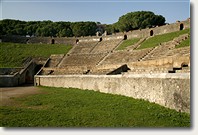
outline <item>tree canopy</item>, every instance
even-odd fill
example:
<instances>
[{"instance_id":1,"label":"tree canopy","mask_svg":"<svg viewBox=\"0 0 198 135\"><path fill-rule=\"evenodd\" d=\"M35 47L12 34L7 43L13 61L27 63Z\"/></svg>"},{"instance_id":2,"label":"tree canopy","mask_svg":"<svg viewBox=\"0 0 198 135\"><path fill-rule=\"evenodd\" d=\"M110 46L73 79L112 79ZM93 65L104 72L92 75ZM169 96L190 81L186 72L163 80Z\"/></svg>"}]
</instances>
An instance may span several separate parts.
<instances>
[{"instance_id":1,"label":"tree canopy","mask_svg":"<svg viewBox=\"0 0 198 135\"><path fill-rule=\"evenodd\" d=\"M118 22L115 23L106 27L106 31L109 33L113 33L118 31L122 32L127 31L139 29L149 28L155 26L159 26L164 25L166 20L165 19L164 17L160 15L156 15L152 12L148 11L138 11L136 12L131 12L124 15L119 18Z\"/></svg>"},{"instance_id":2,"label":"tree canopy","mask_svg":"<svg viewBox=\"0 0 198 135\"><path fill-rule=\"evenodd\" d=\"M31 21L27 22L18 20L5 19L5 20L0 21L0 27L1 31L0 35L14 35L27 36L25 35L33 36L50 37L48 36L55 37L69 37L76 36L76 37L80 36L84 36L95 35L97 27L96 23L94 22L63 22L41 21Z\"/></svg>"},{"instance_id":3,"label":"tree canopy","mask_svg":"<svg viewBox=\"0 0 198 135\"><path fill-rule=\"evenodd\" d=\"M28 36L48 37L70 37L77 36L75 37L86 36L91 36L95 35L98 30L102 31L102 33L106 30L108 34L112 34L112 33L128 31L138 29L143 29L149 27L164 25L165 23L165 19L164 17L160 15L156 15L152 12L148 11L139 11L135 12L131 12L124 15L119 18L118 22L117 22L113 24L105 25L107 24L102 24L99 22L93 22L89 21L85 22L67 22L59 21L61 22L43 21L27 21L29 22L24 21L8 19L0 20L0 35L18 35L23 36L30 35Z\"/></svg>"}]
</instances>

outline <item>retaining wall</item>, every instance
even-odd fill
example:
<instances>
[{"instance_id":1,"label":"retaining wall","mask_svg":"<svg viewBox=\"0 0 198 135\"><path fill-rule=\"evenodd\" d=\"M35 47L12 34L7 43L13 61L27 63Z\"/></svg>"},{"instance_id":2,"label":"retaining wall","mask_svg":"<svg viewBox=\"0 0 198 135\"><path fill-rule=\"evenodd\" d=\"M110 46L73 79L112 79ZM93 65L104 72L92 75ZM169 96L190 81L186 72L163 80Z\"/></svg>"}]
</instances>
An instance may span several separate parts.
<instances>
[{"instance_id":1,"label":"retaining wall","mask_svg":"<svg viewBox=\"0 0 198 135\"><path fill-rule=\"evenodd\" d=\"M163 106L180 111L186 112L190 113L190 74L188 73L178 74L180 73L171 74L163 73L158 74L132 74L126 75L128 74L120 75L41 75L43 76L35 75L35 85L55 87L61 87L70 88L68 87L83 89L93 90L103 92L105 93L118 94L135 98L148 100L148 101L157 103Z\"/></svg>"}]
</instances>

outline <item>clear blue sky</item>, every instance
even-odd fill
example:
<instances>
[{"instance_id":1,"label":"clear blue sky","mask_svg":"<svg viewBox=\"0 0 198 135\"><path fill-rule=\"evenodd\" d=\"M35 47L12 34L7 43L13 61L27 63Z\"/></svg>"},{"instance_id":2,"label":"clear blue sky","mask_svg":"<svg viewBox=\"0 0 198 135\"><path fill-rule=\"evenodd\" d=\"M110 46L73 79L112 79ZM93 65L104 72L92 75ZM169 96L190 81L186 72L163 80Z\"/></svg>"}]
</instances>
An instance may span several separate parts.
<instances>
[{"instance_id":1,"label":"clear blue sky","mask_svg":"<svg viewBox=\"0 0 198 135\"><path fill-rule=\"evenodd\" d=\"M81 21L90 21L99 22L103 23L110 24L114 23L118 21L119 17L129 12L138 11L151 11L158 15L161 15L165 17L167 23L173 23L178 20L182 21L190 17L190 4L189 0L105 0L48 0L1 0L1 11L0 9L1 14L0 19L13 19L29 21L40 21L44 20L59 21L68 21L72 22Z\"/></svg>"}]
</instances>

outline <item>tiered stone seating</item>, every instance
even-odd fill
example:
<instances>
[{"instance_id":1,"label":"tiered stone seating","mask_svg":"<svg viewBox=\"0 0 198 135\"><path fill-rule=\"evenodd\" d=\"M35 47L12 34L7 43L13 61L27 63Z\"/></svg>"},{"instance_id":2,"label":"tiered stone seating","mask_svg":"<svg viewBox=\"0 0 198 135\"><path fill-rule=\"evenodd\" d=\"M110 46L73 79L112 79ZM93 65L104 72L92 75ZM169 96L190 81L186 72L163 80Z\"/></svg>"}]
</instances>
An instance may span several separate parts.
<instances>
[{"instance_id":1,"label":"tiered stone seating","mask_svg":"<svg viewBox=\"0 0 198 135\"><path fill-rule=\"evenodd\" d=\"M100 64L109 64L120 63L124 63L133 62L137 61L147 54L152 48L148 48L140 50L126 51L127 50L122 51L118 51L111 54Z\"/></svg>"},{"instance_id":2,"label":"tiered stone seating","mask_svg":"<svg viewBox=\"0 0 198 135\"><path fill-rule=\"evenodd\" d=\"M169 51L166 55L167 56L190 56L190 46L187 47L177 48L176 48Z\"/></svg>"},{"instance_id":3,"label":"tiered stone seating","mask_svg":"<svg viewBox=\"0 0 198 135\"><path fill-rule=\"evenodd\" d=\"M136 68L132 69L127 73L130 74L138 74L147 73L145 74L149 73L151 74L154 73L169 73L167 72L172 71L173 68L171 67L156 67L148 68L150 67L145 67L143 68Z\"/></svg>"},{"instance_id":4,"label":"tiered stone seating","mask_svg":"<svg viewBox=\"0 0 198 135\"><path fill-rule=\"evenodd\" d=\"M90 74L99 75L105 75L110 72L116 69L114 68L110 68L108 69L104 69L94 70L90 72Z\"/></svg>"},{"instance_id":5,"label":"tiered stone seating","mask_svg":"<svg viewBox=\"0 0 198 135\"><path fill-rule=\"evenodd\" d=\"M43 68L42 73L42 74L49 75L62 75L66 74L68 75L72 74L70 75L79 74L83 74L87 72L87 69L80 66L67 66L69 67L61 68Z\"/></svg>"},{"instance_id":6,"label":"tiered stone seating","mask_svg":"<svg viewBox=\"0 0 198 135\"><path fill-rule=\"evenodd\" d=\"M107 40L99 42L97 46L95 46L95 48L90 52L93 53L106 53L111 51L117 47L118 45L122 40L123 39L117 39L113 40Z\"/></svg>"},{"instance_id":7,"label":"tiered stone seating","mask_svg":"<svg viewBox=\"0 0 198 135\"><path fill-rule=\"evenodd\" d=\"M75 54L86 53L90 53L90 52L93 48L94 47L98 44L98 41L94 41L90 42L80 42L74 46L74 47L70 53L71 54Z\"/></svg>"},{"instance_id":8,"label":"tiered stone seating","mask_svg":"<svg viewBox=\"0 0 198 135\"><path fill-rule=\"evenodd\" d=\"M107 54L101 53L99 54L78 54L66 56L63 60L61 65L60 66L60 67L69 66L67 65L73 66L77 66L88 65L86 66L91 65L95 65Z\"/></svg>"},{"instance_id":9,"label":"tiered stone seating","mask_svg":"<svg viewBox=\"0 0 198 135\"><path fill-rule=\"evenodd\" d=\"M64 55L65 54L55 54L57 55L52 55L50 56L50 60L48 62L45 67L57 67L61 60L63 59Z\"/></svg>"},{"instance_id":10,"label":"tiered stone seating","mask_svg":"<svg viewBox=\"0 0 198 135\"><path fill-rule=\"evenodd\" d=\"M165 43L163 44L158 46L147 56L148 57L143 60L151 60L161 58L164 56L166 56L166 55L171 49L175 47L175 45L170 43Z\"/></svg>"},{"instance_id":11,"label":"tiered stone seating","mask_svg":"<svg viewBox=\"0 0 198 135\"><path fill-rule=\"evenodd\" d=\"M128 64L133 63L142 62L146 62L150 60L153 61L159 60L159 66L146 66L142 65L138 66L129 66L131 69L126 73L132 74L137 73L135 74L144 73L172 73L179 72L181 73L186 72L190 72L190 68L179 70L174 70L173 63L170 62L170 65L164 64L162 63L160 66L160 59L162 59L173 56L190 56L190 47L184 47L176 49L175 46L180 44L180 42L189 38L188 34L177 37L171 41L164 43L162 43L158 46L151 48L147 48L139 50L134 50L134 48L128 48L124 50L118 51L113 50L121 43L122 39L98 41L78 42L67 55L52 55L49 61L46 65L44 69L42 70L41 74L50 75L57 75L72 74L70 75L79 74L89 74L104 75L109 73L115 70L119 67L118 65ZM142 39L136 46L137 47L146 39ZM152 61L150 64L152 65Z\"/></svg>"}]
</instances>

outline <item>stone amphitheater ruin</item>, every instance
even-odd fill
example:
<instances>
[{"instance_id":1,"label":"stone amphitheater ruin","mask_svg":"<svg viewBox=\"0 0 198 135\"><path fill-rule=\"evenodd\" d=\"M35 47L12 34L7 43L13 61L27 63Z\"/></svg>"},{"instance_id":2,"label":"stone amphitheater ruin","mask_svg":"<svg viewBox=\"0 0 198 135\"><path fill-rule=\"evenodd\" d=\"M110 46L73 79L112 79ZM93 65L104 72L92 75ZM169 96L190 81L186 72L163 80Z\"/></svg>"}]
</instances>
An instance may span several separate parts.
<instances>
[{"instance_id":1,"label":"stone amphitheater ruin","mask_svg":"<svg viewBox=\"0 0 198 135\"><path fill-rule=\"evenodd\" d=\"M158 27L131 31L123 33L118 33L111 35L98 36L63 38L55 38L47 37L43 38L35 37L21 39L17 41L18 39L12 37L8 38L2 38L2 42L10 41L14 39L15 42L32 43L64 44L72 44L73 48L66 54L54 55L53 54L48 58L43 66L34 77L34 86L42 86L63 87L67 88L71 87L98 91L106 93L118 94L135 98L148 100L175 110L190 113L190 47L175 48L182 41L190 38L190 34L184 34L170 41L163 43L155 47L143 49L137 49L140 45L151 37L158 35L182 30L190 28L190 19L187 20ZM123 41L131 38L141 38L135 45L130 46L123 50L116 50Z\"/></svg>"}]
</instances>

